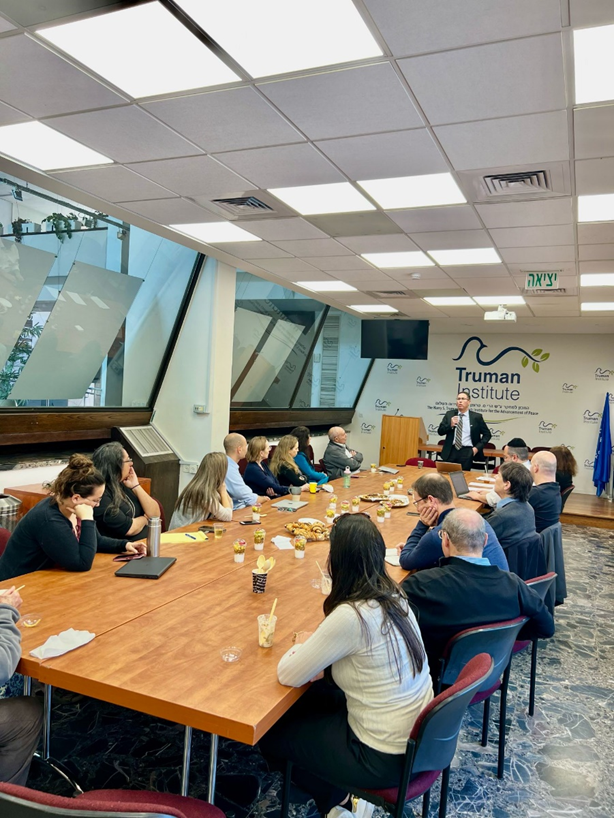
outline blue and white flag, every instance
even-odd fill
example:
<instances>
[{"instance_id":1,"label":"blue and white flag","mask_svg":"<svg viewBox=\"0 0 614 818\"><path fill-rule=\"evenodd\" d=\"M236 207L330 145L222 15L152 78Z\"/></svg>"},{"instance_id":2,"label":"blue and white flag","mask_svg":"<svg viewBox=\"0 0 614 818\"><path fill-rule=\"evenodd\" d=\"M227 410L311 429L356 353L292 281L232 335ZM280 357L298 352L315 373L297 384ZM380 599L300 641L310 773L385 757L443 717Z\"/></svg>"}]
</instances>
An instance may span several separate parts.
<instances>
[{"instance_id":1,"label":"blue and white flag","mask_svg":"<svg viewBox=\"0 0 614 818\"><path fill-rule=\"evenodd\" d=\"M609 484L611 471L611 465L612 445L610 427L609 393L607 393L605 399L605 403L601 421L593 471L593 482L596 488L597 497L601 495L605 487Z\"/></svg>"}]
</instances>

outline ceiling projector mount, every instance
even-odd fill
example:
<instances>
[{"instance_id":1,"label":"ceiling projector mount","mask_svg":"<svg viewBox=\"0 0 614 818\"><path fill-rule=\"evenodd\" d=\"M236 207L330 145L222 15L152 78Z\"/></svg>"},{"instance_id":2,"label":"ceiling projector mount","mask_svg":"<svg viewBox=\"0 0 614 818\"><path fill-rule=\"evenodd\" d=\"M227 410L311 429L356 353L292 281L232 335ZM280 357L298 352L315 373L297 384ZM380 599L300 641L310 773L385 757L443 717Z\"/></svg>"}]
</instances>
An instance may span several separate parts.
<instances>
[{"instance_id":1,"label":"ceiling projector mount","mask_svg":"<svg viewBox=\"0 0 614 818\"><path fill-rule=\"evenodd\" d=\"M504 305L500 305L497 310L484 312L484 321L507 321L516 322L517 316L515 312L507 310Z\"/></svg>"}]
</instances>

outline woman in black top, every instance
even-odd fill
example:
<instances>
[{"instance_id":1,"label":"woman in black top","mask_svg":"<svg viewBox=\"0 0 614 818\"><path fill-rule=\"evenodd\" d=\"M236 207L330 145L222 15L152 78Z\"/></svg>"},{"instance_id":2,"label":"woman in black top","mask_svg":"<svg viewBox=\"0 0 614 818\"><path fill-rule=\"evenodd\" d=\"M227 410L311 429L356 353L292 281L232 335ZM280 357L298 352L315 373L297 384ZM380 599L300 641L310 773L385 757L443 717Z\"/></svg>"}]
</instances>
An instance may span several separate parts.
<instances>
[{"instance_id":1,"label":"woman in black top","mask_svg":"<svg viewBox=\"0 0 614 818\"><path fill-rule=\"evenodd\" d=\"M281 485L292 486L300 486L302 490L309 490L308 480L302 473L296 464L294 459L298 451L298 439L292 435L285 435L280 440L272 457L270 467L271 471Z\"/></svg>"},{"instance_id":2,"label":"woman in black top","mask_svg":"<svg viewBox=\"0 0 614 818\"><path fill-rule=\"evenodd\" d=\"M71 571L89 571L97 551L116 553L127 551L131 553L145 553L147 547L142 543L131 544L124 540L111 539L98 534L94 520L94 509L98 506L105 487L103 476L95 469L91 460L84 455L74 454L67 465L50 486L51 496L41 501L24 516L15 529L0 560L0 582L30 572L58 567Z\"/></svg>"},{"instance_id":3,"label":"woman in black top","mask_svg":"<svg viewBox=\"0 0 614 818\"><path fill-rule=\"evenodd\" d=\"M243 477L245 483L252 491L261 496L266 495L277 498L288 494L287 487L279 483L271 472L267 462L271 447L266 437L262 436L256 436L249 441L246 457L248 462Z\"/></svg>"},{"instance_id":4,"label":"woman in black top","mask_svg":"<svg viewBox=\"0 0 614 818\"><path fill-rule=\"evenodd\" d=\"M146 536L149 517L160 517L160 509L157 501L150 497L140 485L132 464L132 460L118 441L101 445L94 453L92 459L95 466L104 478L105 490L98 506L94 512L94 518L100 533L108 537L136 541Z\"/></svg>"}]
</instances>

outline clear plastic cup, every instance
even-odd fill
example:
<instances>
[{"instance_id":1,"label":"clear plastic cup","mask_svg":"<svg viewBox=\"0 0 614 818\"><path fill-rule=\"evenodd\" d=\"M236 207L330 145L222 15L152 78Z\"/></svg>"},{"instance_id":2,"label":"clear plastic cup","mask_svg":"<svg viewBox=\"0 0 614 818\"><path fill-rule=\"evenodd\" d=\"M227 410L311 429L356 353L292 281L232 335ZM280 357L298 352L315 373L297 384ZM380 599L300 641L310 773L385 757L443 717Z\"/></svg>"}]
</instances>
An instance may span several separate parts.
<instances>
[{"instance_id":1,"label":"clear plastic cup","mask_svg":"<svg viewBox=\"0 0 614 818\"><path fill-rule=\"evenodd\" d=\"M320 590L323 595L329 595L332 590L332 578L327 574L322 574L320 584Z\"/></svg>"},{"instance_id":2,"label":"clear plastic cup","mask_svg":"<svg viewBox=\"0 0 614 818\"><path fill-rule=\"evenodd\" d=\"M219 541L222 537L224 532L224 525L221 523L215 523L213 524L214 532L214 539Z\"/></svg>"},{"instance_id":3,"label":"clear plastic cup","mask_svg":"<svg viewBox=\"0 0 614 818\"><path fill-rule=\"evenodd\" d=\"M262 614L257 617L258 623L258 633L259 645L260 647L269 648L273 645L274 635L277 618L274 614L270 619L270 614Z\"/></svg>"},{"instance_id":4,"label":"clear plastic cup","mask_svg":"<svg viewBox=\"0 0 614 818\"><path fill-rule=\"evenodd\" d=\"M242 653L241 649L235 646L224 646L220 651L220 655L224 662L231 663L237 662L240 658Z\"/></svg>"},{"instance_id":5,"label":"clear plastic cup","mask_svg":"<svg viewBox=\"0 0 614 818\"><path fill-rule=\"evenodd\" d=\"M42 613L32 612L34 613L30 613L22 614L19 621L22 626L28 628L32 628L37 626L40 622L42 618Z\"/></svg>"}]
</instances>

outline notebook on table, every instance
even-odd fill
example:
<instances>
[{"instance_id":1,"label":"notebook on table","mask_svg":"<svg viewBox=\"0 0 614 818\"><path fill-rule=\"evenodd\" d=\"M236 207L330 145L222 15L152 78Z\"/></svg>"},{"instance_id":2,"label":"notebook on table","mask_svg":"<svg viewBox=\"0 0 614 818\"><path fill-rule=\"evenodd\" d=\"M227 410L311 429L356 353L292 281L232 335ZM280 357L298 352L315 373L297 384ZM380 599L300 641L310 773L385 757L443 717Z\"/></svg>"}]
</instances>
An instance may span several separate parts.
<instances>
[{"instance_id":1,"label":"notebook on table","mask_svg":"<svg viewBox=\"0 0 614 818\"><path fill-rule=\"evenodd\" d=\"M468 493L470 490L462 471L455 471L448 473L457 496L460 499L471 499Z\"/></svg>"},{"instance_id":2,"label":"notebook on table","mask_svg":"<svg viewBox=\"0 0 614 818\"><path fill-rule=\"evenodd\" d=\"M115 576L124 577L155 579L160 578L176 561L176 557L145 557L142 559L134 560L125 564L115 572Z\"/></svg>"}]
</instances>

